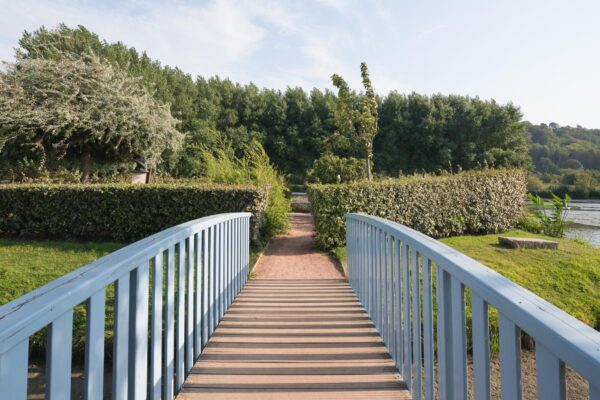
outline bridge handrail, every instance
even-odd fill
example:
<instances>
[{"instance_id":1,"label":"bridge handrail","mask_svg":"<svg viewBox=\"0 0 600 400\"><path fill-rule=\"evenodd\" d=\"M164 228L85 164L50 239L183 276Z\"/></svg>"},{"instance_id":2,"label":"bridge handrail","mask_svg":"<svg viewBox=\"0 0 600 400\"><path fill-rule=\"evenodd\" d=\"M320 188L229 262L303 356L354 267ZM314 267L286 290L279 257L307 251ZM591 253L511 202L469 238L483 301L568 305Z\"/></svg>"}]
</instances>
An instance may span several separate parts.
<instances>
[{"instance_id":1,"label":"bridge handrail","mask_svg":"<svg viewBox=\"0 0 600 400\"><path fill-rule=\"evenodd\" d=\"M421 371L424 366L426 398L433 398L434 368L434 340L432 282L434 264L436 273L437 335L446 339L438 341L438 385L445 398L463 398L467 392L465 308L465 288L471 289L474 377L474 391L477 399L489 399L490 393L488 304L499 311L501 375L503 398L520 398L520 329L525 331L536 341L536 350L539 399L563 399L565 395L565 362L590 383L590 399L600 399L600 333L536 295L476 261L436 240L403 225L379 217L349 213L346 217L349 280L374 321L416 399L421 397ZM422 315L417 324L411 316ZM398 338L403 339L401 345L395 344Z\"/></svg>"},{"instance_id":2,"label":"bridge handrail","mask_svg":"<svg viewBox=\"0 0 600 400\"><path fill-rule=\"evenodd\" d=\"M0 307L0 393L14 399L25 398L27 385L28 337L49 325L47 370L47 396L61 399L64 394L70 397L71 361L71 337L73 308L84 302L87 306L86 361L86 393L93 398L102 392L101 371L89 363L93 360L104 362L104 320L107 286L115 282L115 362L113 374L113 391L136 398L145 398L148 369L152 370L152 380L159 379L159 383L153 382L150 394L158 395L165 389L164 398L171 398L183 382L183 375L189 371L201 350L231 302L246 282L249 264L249 212L214 215L187 222L159 232L107 255ZM164 379L168 381L177 376L176 390L168 384L161 389L161 363L150 367L144 359L145 349L141 342L148 339L148 329L142 329L144 317L148 320L149 291L152 295L152 322L157 342L162 357L162 326L163 292L167 297L164 307L167 314L164 323L185 336L178 338L178 351L184 348L185 354L177 363L186 370L167 371ZM163 258L167 259L165 289L162 276ZM135 346L134 355L128 357L126 343ZM151 288L149 288L150 264L153 278ZM175 328L175 308L180 322ZM178 280L176 293L174 280L176 270ZM131 374L129 381L118 374ZM95 349L87 342L93 342L97 345ZM159 354L150 354L155 361ZM68 375L61 370L68 366ZM57 350L68 353L68 358ZM128 364L121 358L129 357ZM175 307L175 295L178 303Z\"/></svg>"}]
</instances>

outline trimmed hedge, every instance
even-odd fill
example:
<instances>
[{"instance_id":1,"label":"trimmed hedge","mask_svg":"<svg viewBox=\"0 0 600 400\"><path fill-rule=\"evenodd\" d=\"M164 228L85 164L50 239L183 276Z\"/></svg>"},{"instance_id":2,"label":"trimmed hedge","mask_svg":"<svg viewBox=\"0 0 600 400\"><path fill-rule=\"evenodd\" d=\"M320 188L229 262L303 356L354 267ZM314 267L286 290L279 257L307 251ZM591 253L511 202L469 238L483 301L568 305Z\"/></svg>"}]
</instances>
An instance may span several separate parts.
<instances>
[{"instance_id":1,"label":"trimmed hedge","mask_svg":"<svg viewBox=\"0 0 600 400\"><path fill-rule=\"evenodd\" d=\"M385 218L408 226L435 238L468 233L475 234L499 232L514 226L520 217L526 190L526 174L523 170L509 169L473 171L437 176L412 176L382 181L324 185L309 185L308 194L316 227L316 238L322 247L330 249L345 245L345 212L360 212Z\"/></svg>"},{"instance_id":2,"label":"trimmed hedge","mask_svg":"<svg viewBox=\"0 0 600 400\"><path fill-rule=\"evenodd\" d=\"M194 219L219 213L248 211L252 213L252 236L256 239L259 230L264 222L264 214L268 196L267 189L249 186L185 184L134 185L128 184L61 185L30 184L0 185L0 234L7 236L18 236L60 239L87 239L107 241L128 242L137 240L172 226Z\"/></svg>"}]
</instances>

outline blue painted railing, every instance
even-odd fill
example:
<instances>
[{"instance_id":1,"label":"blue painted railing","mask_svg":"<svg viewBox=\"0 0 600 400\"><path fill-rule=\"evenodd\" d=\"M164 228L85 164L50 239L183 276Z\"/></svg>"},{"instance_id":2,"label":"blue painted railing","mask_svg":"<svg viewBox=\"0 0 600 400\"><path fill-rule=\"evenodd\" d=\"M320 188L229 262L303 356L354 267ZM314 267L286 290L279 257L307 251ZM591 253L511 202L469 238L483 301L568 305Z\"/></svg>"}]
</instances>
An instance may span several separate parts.
<instances>
[{"instance_id":1,"label":"blue painted railing","mask_svg":"<svg viewBox=\"0 0 600 400\"><path fill-rule=\"evenodd\" d=\"M541 400L566 399L565 363L576 371L589 382L589 399L600 400L600 333L532 293L472 259L429 237L407 227L381 218L359 214L347 214L347 249L348 271L350 283L374 322L388 348L414 399L434 399L435 366L437 361L438 399L467 399L469 380L467 374L467 346L465 308L465 289L470 290L472 325L473 392L476 399L490 399L490 341L488 311L490 307L497 309L499 316L500 371L502 399L512 400L521 398L521 329L534 338L537 370L537 397ZM435 278L435 308L432 284Z\"/></svg>"},{"instance_id":2,"label":"blue painted railing","mask_svg":"<svg viewBox=\"0 0 600 400\"><path fill-rule=\"evenodd\" d=\"M249 213L230 213L211 216L188 222L160 232L121 249L0 307L0 398L14 400L25 399L27 395L29 337L48 325L46 372L46 399L69 399L71 395L73 308L85 302L87 311L85 344L84 391L86 399L103 399L106 288L115 283L114 326L112 368L112 399L172 399L181 388L185 378L232 301L246 282L249 268Z\"/></svg>"}]
</instances>

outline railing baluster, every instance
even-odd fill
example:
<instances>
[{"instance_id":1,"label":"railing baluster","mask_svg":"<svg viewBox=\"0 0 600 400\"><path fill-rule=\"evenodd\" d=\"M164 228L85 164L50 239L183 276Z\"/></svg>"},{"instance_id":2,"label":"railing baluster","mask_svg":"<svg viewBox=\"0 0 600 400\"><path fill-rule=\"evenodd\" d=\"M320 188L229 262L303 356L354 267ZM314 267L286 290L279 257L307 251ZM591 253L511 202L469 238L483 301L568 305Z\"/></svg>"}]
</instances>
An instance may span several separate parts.
<instances>
[{"instance_id":1,"label":"railing baluster","mask_svg":"<svg viewBox=\"0 0 600 400\"><path fill-rule=\"evenodd\" d=\"M490 355L489 332L488 304L478 295L473 291L471 291L472 329L473 353L474 394L476 399L486 400L490 399Z\"/></svg>"},{"instance_id":2,"label":"railing baluster","mask_svg":"<svg viewBox=\"0 0 600 400\"><path fill-rule=\"evenodd\" d=\"M231 281L231 253L229 249L231 248L231 230L230 221L226 221L226 232L225 251L226 263L225 261L226 268L225 291L226 295L225 304L225 311L226 313L230 305L231 295L230 285Z\"/></svg>"},{"instance_id":3,"label":"railing baluster","mask_svg":"<svg viewBox=\"0 0 600 400\"><path fill-rule=\"evenodd\" d=\"M564 400L566 397L565 372L565 366L563 362L550 351L547 347L540 343L536 343L535 347L536 357L537 391L537 398L540 400Z\"/></svg>"},{"instance_id":4,"label":"railing baluster","mask_svg":"<svg viewBox=\"0 0 600 400\"><path fill-rule=\"evenodd\" d=\"M225 251L224 243L225 237L225 224L221 223L219 226L219 233L220 231L219 240L219 265L218 263L219 271L219 312L218 321L219 323L224 314L224 309L225 295L224 291L225 277L225 259L224 255Z\"/></svg>"},{"instance_id":5,"label":"railing baluster","mask_svg":"<svg viewBox=\"0 0 600 400\"><path fill-rule=\"evenodd\" d=\"M522 394L521 385L520 338L520 329L508 318L499 312L499 327L501 374L501 391L503 399L513 399L517 400L521 399Z\"/></svg>"},{"instance_id":6,"label":"railing baluster","mask_svg":"<svg viewBox=\"0 0 600 400\"><path fill-rule=\"evenodd\" d=\"M590 383L589 390L589 400L600 400L600 386L597 387L593 385L595 384Z\"/></svg>"},{"instance_id":7,"label":"railing baluster","mask_svg":"<svg viewBox=\"0 0 600 400\"><path fill-rule=\"evenodd\" d=\"M421 261L423 277L423 326L424 370L425 400L434 400L434 342L433 319L432 288L432 261L422 255Z\"/></svg>"},{"instance_id":8,"label":"railing baluster","mask_svg":"<svg viewBox=\"0 0 600 400\"><path fill-rule=\"evenodd\" d=\"M419 264L418 253L413 247L410 254L411 262L412 292L412 339L413 379L413 384L412 389L413 397L420 400L421 399L422 385L422 367L421 363L422 359L421 340L421 322L420 299L420 283Z\"/></svg>"},{"instance_id":9,"label":"railing baluster","mask_svg":"<svg viewBox=\"0 0 600 400\"><path fill-rule=\"evenodd\" d=\"M210 296L209 298L210 274L209 266L210 268L210 236L211 228L207 228L203 233L203 251L202 274L202 282L203 286L202 295L202 344L203 348L207 344L209 336L208 334L209 328L209 320L210 316L209 307Z\"/></svg>"},{"instance_id":10,"label":"railing baluster","mask_svg":"<svg viewBox=\"0 0 600 400\"><path fill-rule=\"evenodd\" d=\"M203 277L202 270L202 256L203 252L202 245L202 241L203 231L197 233L196 238L196 249L195 253L196 263L195 275L196 279L195 288L195 299L194 314L195 318L194 329L194 359L196 359L200 356L202 347L202 281Z\"/></svg>"},{"instance_id":11,"label":"railing baluster","mask_svg":"<svg viewBox=\"0 0 600 400\"><path fill-rule=\"evenodd\" d=\"M213 333L217 323L217 297L216 293L217 285L217 251L218 225L216 225L212 228L212 232L210 251L209 258L210 256L210 320L209 337L211 337Z\"/></svg>"},{"instance_id":12,"label":"railing baluster","mask_svg":"<svg viewBox=\"0 0 600 400\"><path fill-rule=\"evenodd\" d=\"M451 282L451 295L452 317L452 348L453 366L452 368L454 396L455 399L467 399L468 392L467 387L467 371L466 348L466 324L465 313L464 290L464 285L452 275Z\"/></svg>"},{"instance_id":13,"label":"railing baluster","mask_svg":"<svg viewBox=\"0 0 600 400\"><path fill-rule=\"evenodd\" d=\"M387 274L386 269L386 248L387 234L383 231L381 231L380 236L380 279L379 284L381 291L381 306L380 310L381 328L381 336L383 340L385 345L387 346L387 340L386 336L387 326L387 286L385 280Z\"/></svg>"},{"instance_id":14,"label":"railing baluster","mask_svg":"<svg viewBox=\"0 0 600 400\"><path fill-rule=\"evenodd\" d=\"M150 395L151 400L161 399L162 373L162 348L163 328L162 324L163 320L163 252L161 252L154 257L152 275L152 335L150 368L150 378L151 380Z\"/></svg>"},{"instance_id":15,"label":"railing baluster","mask_svg":"<svg viewBox=\"0 0 600 400\"><path fill-rule=\"evenodd\" d=\"M410 249L409 245L405 243L403 249L403 260L402 277L404 316L403 325L404 347L404 364L403 362L404 379L408 387L408 389L412 391L411 371L412 362L411 345L411 315L410 292L410 275L409 271L410 255Z\"/></svg>"},{"instance_id":16,"label":"railing baluster","mask_svg":"<svg viewBox=\"0 0 600 400\"><path fill-rule=\"evenodd\" d=\"M84 378L84 395L85 399L101 399L103 396L104 357L105 310L106 291L103 289L91 296L86 305L86 328L85 351Z\"/></svg>"},{"instance_id":17,"label":"railing baluster","mask_svg":"<svg viewBox=\"0 0 600 400\"><path fill-rule=\"evenodd\" d=\"M73 310L71 309L64 314L57 318L49 325L47 341L46 376L46 398L51 399L68 399L71 395L71 379L72 363L71 365L72 344Z\"/></svg>"},{"instance_id":18,"label":"railing baluster","mask_svg":"<svg viewBox=\"0 0 600 400\"><path fill-rule=\"evenodd\" d=\"M5 353L0 354L0 393L8 399L14 399L18 400L27 398L28 362L28 350L29 340L27 339L20 342Z\"/></svg>"},{"instance_id":19,"label":"railing baluster","mask_svg":"<svg viewBox=\"0 0 600 400\"><path fill-rule=\"evenodd\" d=\"M174 368L175 336L175 246L171 246L167 251L166 293L166 298L165 311L166 315L165 320L165 348L164 353L165 371L164 380L164 399L171 400L174 396Z\"/></svg>"},{"instance_id":20,"label":"railing baluster","mask_svg":"<svg viewBox=\"0 0 600 400\"><path fill-rule=\"evenodd\" d=\"M186 273L185 270L186 258L185 239L179 242L177 281L177 306L176 329L176 347L175 358L176 388L176 392L180 391L184 382L185 370L185 277Z\"/></svg>"},{"instance_id":21,"label":"railing baluster","mask_svg":"<svg viewBox=\"0 0 600 400\"><path fill-rule=\"evenodd\" d=\"M129 399L145 399L147 394L148 364L148 313L149 309L148 296L149 270L147 260L131 272L130 299L130 317L129 348L130 352L129 373Z\"/></svg>"},{"instance_id":22,"label":"railing baluster","mask_svg":"<svg viewBox=\"0 0 600 400\"><path fill-rule=\"evenodd\" d=\"M393 286L393 239L390 234L386 243L386 267L387 299L387 308L388 306L387 315L388 322L387 333L387 347L390 352L393 350L392 343L394 340L394 320L393 293L394 295Z\"/></svg>"},{"instance_id":23,"label":"railing baluster","mask_svg":"<svg viewBox=\"0 0 600 400\"><path fill-rule=\"evenodd\" d=\"M124 399L128 397L128 384L129 344L129 327L130 325L129 318L130 274L128 273L118 279L115 284L114 324L113 347L112 395L113 400Z\"/></svg>"},{"instance_id":24,"label":"railing baluster","mask_svg":"<svg viewBox=\"0 0 600 400\"><path fill-rule=\"evenodd\" d=\"M437 314L437 330L438 362L438 389L439 393L445 394L447 400L452 400L453 398L452 363L452 334L451 326L452 320L452 312L450 290L450 275L446 272L438 265L436 275L436 292Z\"/></svg>"},{"instance_id":25,"label":"railing baluster","mask_svg":"<svg viewBox=\"0 0 600 400\"><path fill-rule=\"evenodd\" d=\"M396 332L395 347L395 363L401 375L403 374L403 342L402 319L403 314L402 309L402 244L401 240L397 240L395 246L394 280L395 288L395 312L396 316L395 318L396 322L395 327Z\"/></svg>"},{"instance_id":26,"label":"railing baluster","mask_svg":"<svg viewBox=\"0 0 600 400\"><path fill-rule=\"evenodd\" d=\"M187 253L187 268L186 319L185 359L185 365L186 375L192 369L194 361L194 311L194 284L195 280L194 273L195 267L194 263L196 258L195 253L195 242L194 235L192 235L188 238Z\"/></svg>"}]
</instances>

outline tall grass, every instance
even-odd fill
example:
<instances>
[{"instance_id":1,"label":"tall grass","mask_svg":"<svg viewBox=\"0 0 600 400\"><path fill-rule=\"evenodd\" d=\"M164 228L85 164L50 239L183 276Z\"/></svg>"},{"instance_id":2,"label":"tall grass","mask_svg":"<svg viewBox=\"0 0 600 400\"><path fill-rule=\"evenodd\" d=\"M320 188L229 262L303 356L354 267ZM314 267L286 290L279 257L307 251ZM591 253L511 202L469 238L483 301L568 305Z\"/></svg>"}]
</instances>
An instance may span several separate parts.
<instances>
[{"instance_id":1,"label":"tall grass","mask_svg":"<svg viewBox=\"0 0 600 400\"><path fill-rule=\"evenodd\" d=\"M215 148L210 148L206 146L197 146L195 150L201 160L203 168L203 180L213 183L232 184L251 184L270 187L269 202L265 214L266 222L261 233L262 239L267 239L275 234L285 231L289 225L287 215L291 210L291 204L286 192L287 191L284 180L277 172L270 162L269 158L261 144L257 141L253 141L241 150L241 155L237 155L231 146L223 144Z\"/></svg>"}]
</instances>

